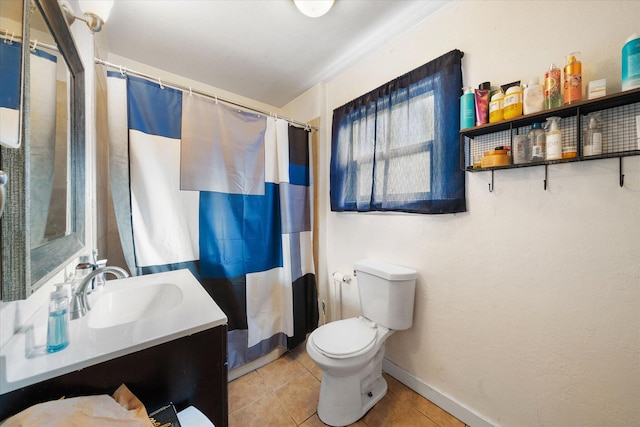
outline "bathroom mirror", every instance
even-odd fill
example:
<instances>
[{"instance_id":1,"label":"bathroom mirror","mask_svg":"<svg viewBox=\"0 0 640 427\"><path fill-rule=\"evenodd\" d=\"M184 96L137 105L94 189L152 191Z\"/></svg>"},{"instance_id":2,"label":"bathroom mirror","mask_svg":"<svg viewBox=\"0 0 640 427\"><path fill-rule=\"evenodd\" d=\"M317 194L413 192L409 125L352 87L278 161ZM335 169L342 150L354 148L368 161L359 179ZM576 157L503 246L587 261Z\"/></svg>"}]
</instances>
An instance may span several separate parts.
<instances>
[{"instance_id":1,"label":"bathroom mirror","mask_svg":"<svg viewBox=\"0 0 640 427\"><path fill-rule=\"evenodd\" d=\"M2 262L1 267L2 301L25 299L62 268L84 248L84 227L85 209L84 166L85 162L84 69L72 36L56 0L25 0L29 10L24 19L26 38L31 41L23 52L24 74L24 92L23 144L17 151L2 147L2 170L7 171L6 202L1 231Z\"/></svg>"},{"instance_id":2,"label":"bathroom mirror","mask_svg":"<svg viewBox=\"0 0 640 427\"><path fill-rule=\"evenodd\" d=\"M29 85L29 115L30 119L29 156L29 185L30 203L29 218L31 251L49 242L65 236L71 231L67 228L68 196L68 169L67 165L69 140L68 136L69 76L68 67L41 13L36 9L30 14Z\"/></svg>"},{"instance_id":3,"label":"bathroom mirror","mask_svg":"<svg viewBox=\"0 0 640 427\"><path fill-rule=\"evenodd\" d=\"M1 0L0 5L0 145L12 148L17 148L21 145L22 106L22 80L23 72L22 49L24 34L23 20L24 14L23 0Z\"/></svg>"}]
</instances>

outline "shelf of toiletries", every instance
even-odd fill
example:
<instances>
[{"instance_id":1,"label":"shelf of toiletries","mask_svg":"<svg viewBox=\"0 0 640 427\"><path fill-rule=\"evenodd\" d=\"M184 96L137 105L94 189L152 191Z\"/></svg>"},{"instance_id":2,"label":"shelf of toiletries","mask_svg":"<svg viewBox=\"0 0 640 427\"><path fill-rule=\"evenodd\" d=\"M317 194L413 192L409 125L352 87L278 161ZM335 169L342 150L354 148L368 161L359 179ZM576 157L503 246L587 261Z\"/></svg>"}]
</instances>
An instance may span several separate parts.
<instances>
[{"instance_id":1,"label":"shelf of toiletries","mask_svg":"<svg viewBox=\"0 0 640 427\"><path fill-rule=\"evenodd\" d=\"M461 169L470 172L526 167L579 161L640 155L640 89L634 89L590 100L577 101L570 104L497 122L464 129L460 131L461 157ZM537 157L531 153L536 149L527 137L537 122L548 132L556 125L561 134L562 156L551 161L546 156ZM597 149L590 147L594 132L599 132ZM528 150L525 154L518 147L521 142L528 145ZM557 117L555 125L551 125L547 119Z\"/></svg>"}]
</instances>

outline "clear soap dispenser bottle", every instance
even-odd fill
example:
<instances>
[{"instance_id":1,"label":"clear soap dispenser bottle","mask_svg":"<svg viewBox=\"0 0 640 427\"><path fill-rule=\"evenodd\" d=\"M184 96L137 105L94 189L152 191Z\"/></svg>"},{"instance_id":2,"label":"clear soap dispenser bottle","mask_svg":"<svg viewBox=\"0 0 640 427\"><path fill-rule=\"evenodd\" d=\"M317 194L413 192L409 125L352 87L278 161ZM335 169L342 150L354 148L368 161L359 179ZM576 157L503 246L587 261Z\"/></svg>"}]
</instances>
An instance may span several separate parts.
<instances>
[{"instance_id":1,"label":"clear soap dispenser bottle","mask_svg":"<svg viewBox=\"0 0 640 427\"><path fill-rule=\"evenodd\" d=\"M601 118L599 112L595 112L588 115L589 122L588 125L587 137L584 143L584 155L586 156L601 155L603 147L602 140Z\"/></svg>"},{"instance_id":2,"label":"clear soap dispenser bottle","mask_svg":"<svg viewBox=\"0 0 640 427\"><path fill-rule=\"evenodd\" d=\"M560 117L547 117L547 126L548 130L546 136L546 160L557 160L562 159L562 134L560 128L559 130Z\"/></svg>"},{"instance_id":3,"label":"clear soap dispenser bottle","mask_svg":"<svg viewBox=\"0 0 640 427\"><path fill-rule=\"evenodd\" d=\"M69 344L69 300L67 292L63 284L58 284L55 291L51 293L51 297L49 303L48 318L47 341L47 345L46 349L48 353L52 353L65 349Z\"/></svg>"},{"instance_id":4,"label":"clear soap dispenser bottle","mask_svg":"<svg viewBox=\"0 0 640 427\"><path fill-rule=\"evenodd\" d=\"M546 143L546 134L542 128L541 123L535 122L537 123L533 123L531 130L527 134L529 141L530 151L530 162L538 162L546 160L545 159Z\"/></svg>"}]
</instances>

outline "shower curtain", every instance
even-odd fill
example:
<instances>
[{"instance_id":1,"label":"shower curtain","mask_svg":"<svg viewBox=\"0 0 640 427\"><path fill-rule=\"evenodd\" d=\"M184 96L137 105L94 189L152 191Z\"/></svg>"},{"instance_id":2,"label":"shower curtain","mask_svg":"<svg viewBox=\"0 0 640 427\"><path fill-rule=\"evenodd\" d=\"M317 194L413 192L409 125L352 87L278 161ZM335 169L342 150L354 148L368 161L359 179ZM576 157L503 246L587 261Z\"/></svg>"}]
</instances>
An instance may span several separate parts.
<instances>
[{"instance_id":1,"label":"shower curtain","mask_svg":"<svg viewBox=\"0 0 640 427\"><path fill-rule=\"evenodd\" d=\"M21 60L22 43L0 39L0 144L6 146L17 149L20 135L20 124L19 117L21 85L20 86Z\"/></svg>"},{"instance_id":2,"label":"shower curtain","mask_svg":"<svg viewBox=\"0 0 640 427\"><path fill-rule=\"evenodd\" d=\"M230 370L257 359L278 347L292 348L304 341L307 333L316 328L318 321L317 293L312 255L312 188L308 131L291 126L285 121L237 110L214 100L163 86L159 83L115 72L108 72L108 108L111 188L122 247L130 272L135 275L185 268L190 269L228 317L228 362Z\"/></svg>"}]
</instances>

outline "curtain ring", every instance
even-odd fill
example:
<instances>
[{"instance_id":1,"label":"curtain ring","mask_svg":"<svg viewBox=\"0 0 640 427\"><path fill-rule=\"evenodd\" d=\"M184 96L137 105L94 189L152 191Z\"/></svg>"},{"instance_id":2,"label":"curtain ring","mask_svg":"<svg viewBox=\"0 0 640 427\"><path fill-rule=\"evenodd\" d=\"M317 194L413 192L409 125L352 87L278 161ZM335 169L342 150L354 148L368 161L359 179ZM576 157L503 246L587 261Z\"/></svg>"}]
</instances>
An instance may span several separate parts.
<instances>
[{"instance_id":1,"label":"curtain ring","mask_svg":"<svg viewBox=\"0 0 640 427\"><path fill-rule=\"evenodd\" d=\"M10 38L7 40L5 37L4 41L6 44L13 45L14 37L15 33L12 31Z\"/></svg>"},{"instance_id":2,"label":"curtain ring","mask_svg":"<svg viewBox=\"0 0 640 427\"><path fill-rule=\"evenodd\" d=\"M122 68L124 67L121 65L119 66L119 70L120 72L122 77L125 77L126 75L126 67Z\"/></svg>"},{"instance_id":3,"label":"curtain ring","mask_svg":"<svg viewBox=\"0 0 640 427\"><path fill-rule=\"evenodd\" d=\"M35 53L37 48L38 43L37 39L33 41L33 46L34 47L30 48L30 51Z\"/></svg>"},{"instance_id":4,"label":"curtain ring","mask_svg":"<svg viewBox=\"0 0 640 427\"><path fill-rule=\"evenodd\" d=\"M189 88L189 95L192 96L193 95L192 91L192 87L190 85Z\"/></svg>"},{"instance_id":5,"label":"curtain ring","mask_svg":"<svg viewBox=\"0 0 640 427\"><path fill-rule=\"evenodd\" d=\"M159 76L158 81L159 85L161 89L164 89L165 88L160 77Z\"/></svg>"},{"instance_id":6,"label":"curtain ring","mask_svg":"<svg viewBox=\"0 0 640 427\"><path fill-rule=\"evenodd\" d=\"M218 99L217 95L214 95L215 103L216 104L218 104Z\"/></svg>"}]
</instances>

